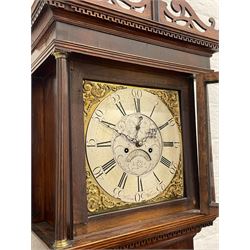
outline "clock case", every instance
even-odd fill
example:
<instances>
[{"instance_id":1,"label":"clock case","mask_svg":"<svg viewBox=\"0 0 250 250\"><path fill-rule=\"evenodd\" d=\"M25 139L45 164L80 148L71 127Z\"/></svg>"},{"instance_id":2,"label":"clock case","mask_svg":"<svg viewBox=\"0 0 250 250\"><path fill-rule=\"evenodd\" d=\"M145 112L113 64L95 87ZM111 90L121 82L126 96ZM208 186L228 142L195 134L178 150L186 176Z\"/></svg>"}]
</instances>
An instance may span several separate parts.
<instances>
[{"instance_id":1,"label":"clock case","mask_svg":"<svg viewBox=\"0 0 250 250\"><path fill-rule=\"evenodd\" d=\"M60 0L34 1L32 8L32 230L51 248L89 249L102 248L142 248L193 249L193 238L202 227L211 225L218 215L218 205L215 201L207 103L206 84L218 81L218 73L211 70L209 60L212 54L218 50L218 31L202 23L190 6L184 1L172 1L171 7L162 1L146 0L136 4L123 0L130 8L126 9L120 5L120 1L112 1L112 4L105 0L100 1ZM83 104L83 80L88 80L136 86L175 90L179 91L183 142L184 168L184 198L89 217L87 209L86 176L84 163ZM167 22L165 16L170 16L166 9L178 10L178 6L190 14L190 18L201 26L203 33L192 25L180 26L173 19ZM144 12L140 14L136 10L144 5Z\"/></svg>"}]
</instances>

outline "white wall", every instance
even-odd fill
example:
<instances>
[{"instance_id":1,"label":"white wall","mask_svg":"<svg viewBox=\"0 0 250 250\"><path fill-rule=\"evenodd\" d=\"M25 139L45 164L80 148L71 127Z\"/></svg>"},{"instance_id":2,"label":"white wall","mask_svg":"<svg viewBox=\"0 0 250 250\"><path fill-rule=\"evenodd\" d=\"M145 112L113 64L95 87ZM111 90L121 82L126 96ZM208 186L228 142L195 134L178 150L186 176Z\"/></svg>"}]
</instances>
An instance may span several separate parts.
<instances>
[{"instance_id":1,"label":"white wall","mask_svg":"<svg viewBox=\"0 0 250 250\"><path fill-rule=\"evenodd\" d=\"M218 166L219 154L218 147L219 143L218 118L219 102L218 98L219 90L218 85L214 85L209 91L209 101L211 121L211 131L213 151L214 169L215 180L216 190L216 197L217 201L219 200L218 185L218 177L219 175L218 170ZM194 244L195 250L215 250L219 249L219 233L218 218L214 223L214 225L203 229L195 238ZM208 25L209 25L208 19L211 17L214 17L216 21L216 28L218 28L218 8L219 0L211 0L207 1L201 0L186 0L193 8L202 20ZM32 234L32 250L44 250L48 249L44 243L40 241L36 235ZM219 64L218 60L219 57L217 52L211 59L211 68L218 71ZM163 0L169 3L172 0Z\"/></svg>"}]
</instances>

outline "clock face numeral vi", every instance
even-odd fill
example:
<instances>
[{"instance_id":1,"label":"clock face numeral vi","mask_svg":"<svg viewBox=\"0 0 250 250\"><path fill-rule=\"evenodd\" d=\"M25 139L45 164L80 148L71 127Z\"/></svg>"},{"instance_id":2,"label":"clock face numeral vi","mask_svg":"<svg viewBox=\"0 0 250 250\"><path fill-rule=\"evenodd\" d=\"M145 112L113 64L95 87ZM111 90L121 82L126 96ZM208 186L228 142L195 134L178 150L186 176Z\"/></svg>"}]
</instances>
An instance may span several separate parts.
<instances>
[{"instance_id":1,"label":"clock face numeral vi","mask_svg":"<svg viewBox=\"0 0 250 250\"><path fill-rule=\"evenodd\" d=\"M137 176L137 182L138 188L138 192L143 192L143 189L142 180L140 176Z\"/></svg>"}]
</instances>

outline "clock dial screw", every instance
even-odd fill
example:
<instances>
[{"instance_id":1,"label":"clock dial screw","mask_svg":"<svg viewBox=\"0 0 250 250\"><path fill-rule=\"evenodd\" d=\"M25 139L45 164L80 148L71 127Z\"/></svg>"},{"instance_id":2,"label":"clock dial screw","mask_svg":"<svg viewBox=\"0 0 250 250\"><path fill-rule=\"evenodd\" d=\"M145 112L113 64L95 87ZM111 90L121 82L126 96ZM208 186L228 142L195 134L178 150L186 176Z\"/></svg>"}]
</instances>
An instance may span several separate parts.
<instances>
[{"instance_id":1,"label":"clock dial screw","mask_svg":"<svg viewBox=\"0 0 250 250\"><path fill-rule=\"evenodd\" d=\"M149 148L148 152L149 150L149 153L152 153L153 149L151 148Z\"/></svg>"},{"instance_id":2,"label":"clock dial screw","mask_svg":"<svg viewBox=\"0 0 250 250\"><path fill-rule=\"evenodd\" d=\"M126 147L124 150L125 153L128 153L129 151L128 147L127 149Z\"/></svg>"}]
</instances>

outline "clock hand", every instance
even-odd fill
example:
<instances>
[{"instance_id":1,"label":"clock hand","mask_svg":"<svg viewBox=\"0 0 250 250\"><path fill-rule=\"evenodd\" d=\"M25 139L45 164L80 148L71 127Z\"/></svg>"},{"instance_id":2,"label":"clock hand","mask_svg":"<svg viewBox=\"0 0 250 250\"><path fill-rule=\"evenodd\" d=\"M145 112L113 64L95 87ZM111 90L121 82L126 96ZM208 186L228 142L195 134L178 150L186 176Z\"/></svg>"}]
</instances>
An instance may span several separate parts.
<instances>
[{"instance_id":1,"label":"clock hand","mask_svg":"<svg viewBox=\"0 0 250 250\"><path fill-rule=\"evenodd\" d=\"M143 118L141 115L139 118L139 121L137 125L136 126L136 132L135 139L137 140L139 129L140 131L140 126L143 119Z\"/></svg>"},{"instance_id":2,"label":"clock hand","mask_svg":"<svg viewBox=\"0 0 250 250\"><path fill-rule=\"evenodd\" d=\"M107 122L102 120L101 122L100 120L101 124L102 124L106 127L116 132L117 134L125 136L126 139L130 142L136 143L136 140L135 139L130 137L130 136L123 133L119 132L119 130L115 128L113 124Z\"/></svg>"}]
</instances>

